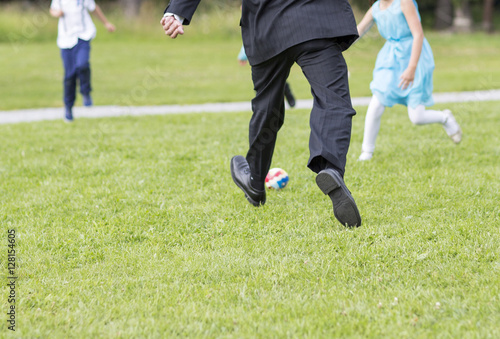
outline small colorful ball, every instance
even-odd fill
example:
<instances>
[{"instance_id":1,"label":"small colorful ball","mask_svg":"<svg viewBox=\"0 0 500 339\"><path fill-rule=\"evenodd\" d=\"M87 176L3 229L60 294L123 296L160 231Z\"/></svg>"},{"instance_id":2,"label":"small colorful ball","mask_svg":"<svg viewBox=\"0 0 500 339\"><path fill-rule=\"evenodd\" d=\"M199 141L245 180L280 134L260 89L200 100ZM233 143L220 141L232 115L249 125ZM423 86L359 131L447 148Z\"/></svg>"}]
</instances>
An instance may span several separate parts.
<instances>
[{"instance_id":1,"label":"small colorful ball","mask_svg":"<svg viewBox=\"0 0 500 339\"><path fill-rule=\"evenodd\" d=\"M274 168L270 169L267 175L265 180L265 184L268 189L280 190L286 187L288 183L289 179L287 172L280 168Z\"/></svg>"}]
</instances>

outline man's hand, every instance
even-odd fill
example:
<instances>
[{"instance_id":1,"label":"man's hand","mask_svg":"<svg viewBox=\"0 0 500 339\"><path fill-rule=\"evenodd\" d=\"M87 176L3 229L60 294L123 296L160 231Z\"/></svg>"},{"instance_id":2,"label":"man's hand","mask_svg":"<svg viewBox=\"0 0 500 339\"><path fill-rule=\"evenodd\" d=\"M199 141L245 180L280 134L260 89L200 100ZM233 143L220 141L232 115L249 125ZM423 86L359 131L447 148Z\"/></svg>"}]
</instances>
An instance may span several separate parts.
<instances>
[{"instance_id":1,"label":"man's hand","mask_svg":"<svg viewBox=\"0 0 500 339\"><path fill-rule=\"evenodd\" d=\"M165 34L169 36L173 39L174 39L179 35L180 35L184 34L183 25L172 16L166 16L168 17L163 17L160 22L163 27Z\"/></svg>"}]
</instances>

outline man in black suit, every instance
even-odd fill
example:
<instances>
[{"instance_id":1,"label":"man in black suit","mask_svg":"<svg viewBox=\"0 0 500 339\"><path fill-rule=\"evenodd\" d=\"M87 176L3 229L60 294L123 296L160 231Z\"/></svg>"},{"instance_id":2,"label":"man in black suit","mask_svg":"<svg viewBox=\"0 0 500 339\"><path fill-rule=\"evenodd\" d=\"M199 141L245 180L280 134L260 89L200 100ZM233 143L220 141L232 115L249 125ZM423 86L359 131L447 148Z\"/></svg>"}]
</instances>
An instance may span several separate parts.
<instances>
[{"instance_id":1,"label":"man in black suit","mask_svg":"<svg viewBox=\"0 0 500 339\"><path fill-rule=\"evenodd\" d=\"M255 206L263 205L266 199L265 178L270 166L278 132L284 121L285 108L283 100L285 83L293 64L297 62L310 84L314 100L310 121L311 132L309 145L310 153L308 167L317 174L316 181L320 189L331 198L335 216L344 226L361 226L361 219L356 204L343 180L348 149L350 141L352 117L356 114L352 107L349 90L346 64L342 54L358 37L356 23L348 0L243 0L242 7L241 27L244 46L252 69L252 77L256 94L252 102L253 115L250 122L249 135L249 149L246 157L236 156L231 159L231 174L236 185L243 190L248 201ZM200 0L171 0L161 21L166 34L173 38L184 33L182 25L189 24Z\"/></svg>"}]
</instances>

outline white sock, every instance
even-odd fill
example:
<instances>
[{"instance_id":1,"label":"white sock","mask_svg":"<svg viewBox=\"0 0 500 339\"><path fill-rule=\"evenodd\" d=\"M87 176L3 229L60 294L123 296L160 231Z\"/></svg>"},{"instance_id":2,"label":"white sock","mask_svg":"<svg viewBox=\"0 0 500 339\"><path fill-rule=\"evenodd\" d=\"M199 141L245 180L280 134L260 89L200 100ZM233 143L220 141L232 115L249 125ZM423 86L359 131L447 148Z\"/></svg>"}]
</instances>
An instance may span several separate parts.
<instances>
[{"instance_id":1,"label":"white sock","mask_svg":"<svg viewBox=\"0 0 500 339\"><path fill-rule=\"evenodd\" d=\"M461 134L461 130L459 125L455 119L451 111L449 110L445 110L443 111L446 117L445 122L443 126L446 132L452 139L455 143L459 143L461 139L461 136L453 136L458 133Z\"/></svg>"},{"instance_id":2,"label":"white sock","mask_svg":"<svg viewBox=\"0 0 500 339\"><path fill-rule=\"evenodd\" d=\"M426 110L424 105L419 105L414 108L408 107L408 114L410 119L413 124L418 125L422 125L436 123L444 124L446 122L447 116L444 112L440 111L432 110Z\"/></svg>"},{"instance_id":3,"label":"white sock","mask_svg":"<svg viewBox=\"0 0 500 339\"><path fill-rule=\"evenodd\" d=\"M373 153L367 152L362 152L358 159L358 161L365 161L369 160L373 157Z\"/></svg>"},{"instance_id":4,"label":"white sock","mask_svg":"<svg viewBox=\"0 0 500 339\"><path fill-rule=\"evenodd\" d=\"M373 95L368 108L365 120L365 125L363 141L362 148L362 153L368 153L373 154L375 148L375 144L378 133L380 128L381 118L384 112L385 108L380 102L375 95Z\"/></svg>"}]
</instances>

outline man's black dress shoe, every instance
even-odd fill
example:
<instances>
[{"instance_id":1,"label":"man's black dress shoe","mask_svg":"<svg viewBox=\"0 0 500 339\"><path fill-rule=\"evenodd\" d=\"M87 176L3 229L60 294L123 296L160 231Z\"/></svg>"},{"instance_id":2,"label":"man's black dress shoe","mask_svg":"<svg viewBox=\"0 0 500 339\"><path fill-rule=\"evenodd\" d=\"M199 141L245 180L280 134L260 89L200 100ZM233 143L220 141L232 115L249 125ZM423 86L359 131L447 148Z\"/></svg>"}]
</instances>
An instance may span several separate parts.
<instances>
[{"instance_id":1,"label":"man's black dress shoe","mask_svg":"<svg viewBox=\"0 0 500 339\"><path fill-rule=\"evenodd\" d=\"M252 205L257 206L264 205L266 200L266 190L257 190L252 187L250 183L251 181L251 173L249 165L245 157L239 155L235 156L231 159L231 173L233 180L238 187L244 192L247 199Z\"/></svg>"},{"instance_id":2,"label":"man's black dress shoe","mask_svg":"<svg viewBox=\"0 0 500 339\"><path fill-rule=\"evenodd\" d=\"M357 227L361 226L361 218L355 202L351 194L347 188L340 174L336 170L328 168L328 169L323 170L317 175L316 180L317 184L324 194L329 196L333 204L333 208L334 214L338 221L345 226L353 227Z\"/></svg>"}]
</instances>

